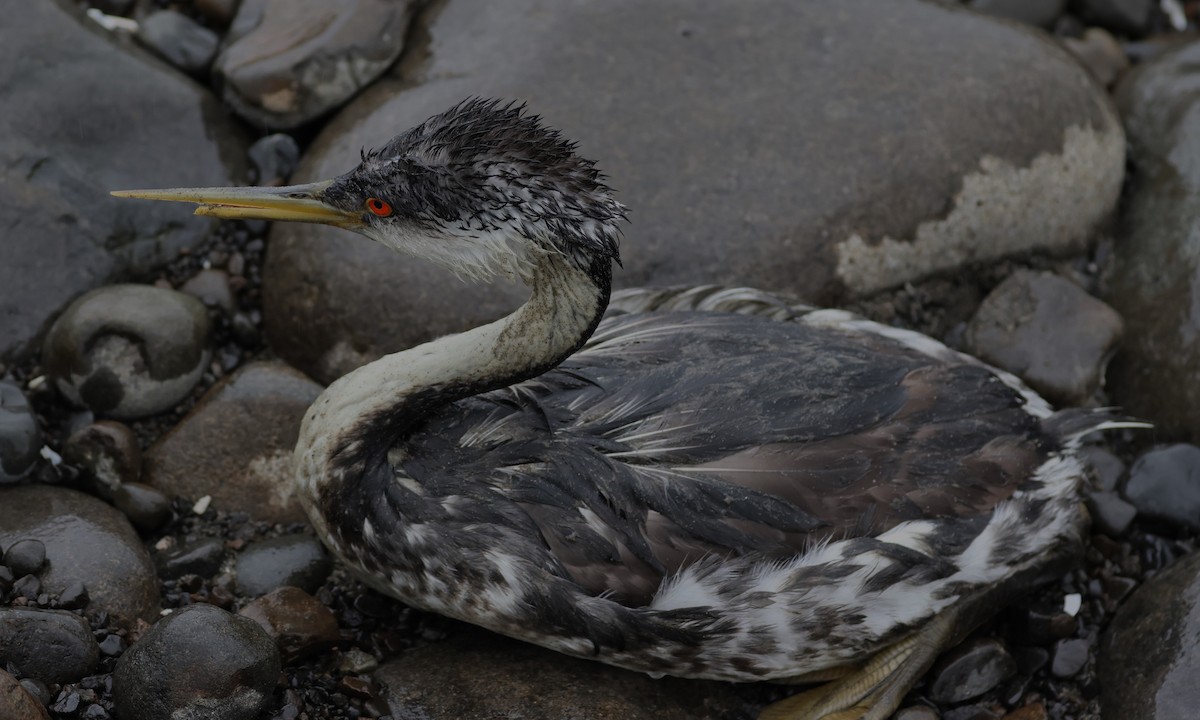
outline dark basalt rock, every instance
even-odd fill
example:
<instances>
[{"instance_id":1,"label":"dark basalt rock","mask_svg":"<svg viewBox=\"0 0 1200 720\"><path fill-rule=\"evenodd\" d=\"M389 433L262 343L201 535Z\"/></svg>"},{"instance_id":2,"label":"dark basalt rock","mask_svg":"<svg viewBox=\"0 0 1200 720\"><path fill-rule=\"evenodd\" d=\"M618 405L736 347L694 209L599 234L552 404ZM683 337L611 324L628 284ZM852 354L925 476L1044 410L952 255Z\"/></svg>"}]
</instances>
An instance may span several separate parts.
<instances>
[{"instance_id":1,"label":"dark basalt rock","mask_svg":"<svg viewBox=\"0 0 1200 720\"><path fill-rule=\"evenodd\" d=\"M77 680L91 673L99 660L99 649L86 620L69 611L15 608L0 608L0 667L7 663L18 668L23 676L30 676L47 683L63 683Z\"/></svg>"},{"instance_id":2,"label":"dark basalt rock","mask_svg":"<svg viewBox=\"0 0 1200 720\"><path fill-rule=\"evenodd\" d=\"M287 535L252 543L247 546L238 558L236 566L237 585L242 594L253 597L263 595L283 586L294 586L310 593L316 592L332 570L332 561L320 541L308 535Z\"/></svg>"},{"instance_id":3,"label":"dark basalt rock","mask_svg":"<svg viewBox=\"0 0 1200 720\"><path fill-rule=\"evenodd\" d=\"M0 381L0 484L21 480L32 472L42 446L42 438L35 415L26 397L18 386L6 381Z\"/></svg>"}]
</instances>

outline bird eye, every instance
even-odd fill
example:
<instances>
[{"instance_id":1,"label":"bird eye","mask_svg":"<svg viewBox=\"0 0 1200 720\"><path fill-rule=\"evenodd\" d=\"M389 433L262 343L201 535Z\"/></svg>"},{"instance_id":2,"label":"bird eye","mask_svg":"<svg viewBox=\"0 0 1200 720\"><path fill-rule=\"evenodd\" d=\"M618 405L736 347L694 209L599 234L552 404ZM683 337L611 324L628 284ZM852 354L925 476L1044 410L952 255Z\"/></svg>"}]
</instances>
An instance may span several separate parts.
<instances>
[{"instance_id":1,"label":"bird eye","mask_svg":"<svg viewBox=\"0 0 1200 720\"><path fill-rule=\"evenodd\" d=\"M393 210L390 204L383 200L378 198L373 197L367 199L365 204L368 210L375 215L381 217L386 217L391 215Z\"/></svg>"}]
</instances>

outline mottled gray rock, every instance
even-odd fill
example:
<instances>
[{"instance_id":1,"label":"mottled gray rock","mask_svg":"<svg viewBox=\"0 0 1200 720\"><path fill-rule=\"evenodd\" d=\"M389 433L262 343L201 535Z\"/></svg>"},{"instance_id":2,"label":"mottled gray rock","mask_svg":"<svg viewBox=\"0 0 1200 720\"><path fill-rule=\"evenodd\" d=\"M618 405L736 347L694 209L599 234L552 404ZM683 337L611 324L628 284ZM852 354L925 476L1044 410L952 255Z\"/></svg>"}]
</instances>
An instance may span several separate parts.
<instances>
[{"instance_id":1,"label":"mottled gray rock","mask_svg":"<svg viewBox=\"0 0 1200 720\"><path fill-rule=\"evenodd\" d=\"M0 666L10 664L18 668L23 676L30 676L47 683L61 683L75 681L91 673L99 660L99 650L88 623L84 618L66 611L12 607L0 609Z\"/></svg>"},{"instance_id":2,"label":"mottled gray rock","mask_svg":"<svg viewBox=\"0 0 1200 720\"><path fill-rule=\"evenodd\" d=\"M1106 87L1111 86L1130 65L1130 61L1124 50L1114 37L1102 28L1088 28L1080 38L1064 37L1062 41L1064 45L1091 73L1096 80Z\"/></svg>"},{"instance_id":3,"label":"mottled gray rock","mask_svg":"<svg viewBox=\"0 0 1200 720\"><path fill-rule=\"evenodd\" d=\"M212 228L212 220L191 217L191 208L179 204L120 201L108 196L107 190L140 187L229 185L243 176L245 140L217 101L199 86L140 51L121 47L70 3L34 0L20 3L19 21L0 23L0 87L4 87L4 110L0 115L0 219L4 252L0 275L0 362L32 351L49 320L73 298L90 289L131 274L143 274L177 256L179 250L199 242Z\"/></svg>"},{"instance_id":4,"label":"mottled gray rock","mask_svg":"<svg viewBox=\"0 0 1200 720\"><path fill-rule=\"evenodd\" d=\"M1111 292L1107 300L1125 319L1128 333L1110 371L1110 386L1116 401L1130 413L1153 420L1159 437L1200 440L1200 314L1193 309L1200 292L1200 223L1200 122L1195 121L1200 108L1200 43L1195 42L1130 72L1118 87L1116 97L1129 132L1132 173L1111 262Z\"/></svg>"},{"instance_id":5,"label":"mottled gray rock","mask_svg":"<svg viewBox=\"0 0 1200 720\"><path fill-rule=\"evenodd\" d=\"M373 147L472 94L531 100L531 109L579 143L582 156L595 159L632 210L617 285L700 283L749 284L823 303L884 288L967 263L1035 249L1077 248L1115 205L1124 167L1123 133L1104 93L1063 49L1033 29L930 3L879 3L868 0L761 0L752 11L722 0L571 2L456 0L427 15L429 50L339 114L313 145L294 179L304 181L341 174L358 163L360 147ZM378 355L497 318L527 296L514 284L468 288L443 271L329 228L280 224L274 229L264 277L266 327L273 347L292 364L325 382Z\"/></svg>"},{"instance_id":6,"label":"mottled gray rock","mask_svg":"<svg viewBox=\"0 0 1200 720\"><path fill-rule=\"evenodd\" d=\"M253 621L233 615L212 605L195 604L176 611L162 619L122 655L113 674L113 698L121 720L160 720L167 718L218 720L254 720L270 702L274 686L281 667L278 653L270 637Z\"/></svg>"},{"instance_id":7,"label":"mottled gray rock","mask_svg":"<svg viewBox=\"0 0 1200 720\"><path fill-rule=\"evenodd\" d=\"M247 596L263 595L283 586L293 586L310 593L315 592L325 581L332 569L332 562L323 545L316 538L306 535L285 535L279 537L252 543L247 546L238 558L236 566L237 585L240 592Z\"/></svg>"},{"instance_id":8,"label":"mottled gray rock","mask_svg":"<svg viewBox=\"0 0 1200 720\"><path fill-rule=\"evenodd\" d=\"M98 413L122 419L146 417L171 408L188 394L198 382L209 360L210 321L203 304L189 295L148 285L111 285L91 291L74 301L48 331L41 356L45 369L59 391L72 402Z\"/></svg>"},{"instance_id":9,"label":"mottled gray rock","mask_svg":"<svg viewBox=\"0 0 1200 720\"><path fill-rule=\"evenodd\" d=\"M142 454L136 437L129 427L119 422L106 420L90 424L73 433L64 445L62 453L65 461L77 467L93 492L103 498L111 501L121 484L138 481L141 474Z\"/></svg>"},{"instance_id":10,"label":"mottled gray rock","mask_svg":"<svg viewBox=\"0 0 1200 720\"><path fill-rule=\"evenodd\" d=\"M224 99L255 126L284 129L292 129L338 107L381 74L401 55L414 3L410 0L350 0L333 4L323 0L243 0L231 26L227 42L213 69L224 89Z\"/></svg>"},{"instance_id":11,"label":"mottled gray rock","mask_svg":"<svg viewBox=\"0 0 1200 720\"><path fill-rule=\"evenodd\" d=\"M42 444L42 437L33 410L24 394L18 386L6 381L0 381L0 484L19 480L31 473L35 466Z\"/></svg>"},{"instance_id":12,"label":"mottled gray rock","mask_svg":"<svg viewBox=\"0 0 1200 720\"><path fill-rule=\"evenodd\" d=\"M150 620L157 616L159 608L159 592L153 566L140 540L125 516L102 501L74 490L40 485L0 488L0 547L22 539L38 539L46 546L48 564L39 577L44 591L56 596L77 580L87 585L89 597L87 612L107 612L118 626L133 627L139 619Z\"/></svg>"},{"instance_id":13,"label":"mottled gray rock","mask_svg":"<svg viewBox=\"0 0 1200 720\"><path fill-rule=\"evenodd\" d=\"M290 367L278 362L250 363L210 390L189 415L145 453L144 482L168 494L194 498L210 495L218 508L247 511L257 518L273 522L301 522L307 519L292 493L292 454L304 413L321 391L321 387Z\"/></svg>"},{"instance_id":14,"label":"mottled gray rock","mask_svg":"<svg viewBox=\"0 0 1200 720\"><path fill-rule=\"evenodd\" d=\"M204 72L213 61L220 41L216 33L204 27L185 15L171 10L161 10L150 13L140 21L137 39L172 64L186 72L197 75Z\"/></svg>"},{"instance_id":15,"label":"mottled gray rock","mask_svg":"<svg viewBox=\"0 0 1200 720\"><path fill-rule=\"evenodd\" d=\"M16 578L25 575L38 573L44 565L46 560L46 547L41 541L33 539L25 539L14 542L5 549L3 555L3 562L13 573Z\"/></svg>"},{"instance_id":16,"label":"mottled gray rock","mask_svg":"<svg viewBox=\"0 0 1200 720\"><path fill-rule=\"evenodd\" d=\"M929 697L939 703L957 703L978 697L990 690L1015 673L1017 665L1002 643L993 639L976 639L961 644L941 657L932 670Z\"/></svg>"},{"instance_id":17,"label":"mottled gray rock","mask_svg":"<svg viewBox=\"0 0 1200 720\"><path fill-rule=\"evenodd\" d=\"M1122 460L1113 453L1102 446L1089 445L1081 449L1081 455L1089 466L1096 483L1096 488L1101 491L1115 491L1125 472L1125 466Z\"/></svg>"},{"instance_id":18,"label":"mottled gray rock","mask_svg":"<svg viewBox=\"0 0 1200 720\"><path fill-rule=\"evenodd\" d=\"M1156 0L1074 0L1073 7L1085 21L1107 28L1116 32L1138 36L1145 34L1149 29Z\"/></svg>"},{"instance_id":19,"label":"mottled gray rock","mask_svg":"<svg viewBox=\"0 0 1200 720\"><path fill-rule=\"evenodd\" d=\"M1109 491L1090 492L1087 499L1087 506L1095 528L1112 537L1119 537L1124 535L1137 515L1137 508L1122 499L1118 493Z\"/></svg>"},{"instance_id":20,"label":"mottled gray rock","mask_svg":"<svg viewBox=\"0 0 1200 720\"><path fill-rule=\"evenodd\" d=\"M383 696L394 717L430 720L458 720L462 718L518 718L522 720L686 720L697 718L755 716L738 696L735 686L723 683L664 678L660 680L589 661L572 658L554 652L463 626L447 641L406 651L401 657L382 666L373 676L384 688Z\"/></svg>"},{"instance_id":21,"label":"mottled gray rock","mask_svg":"<svg viewBox=\"0 0 1200 720\"><path fill-rule=\"evenodd\" d=\"M1200 448L1193 445L1180 444L1147 452L1132 465L1124 490L1125 496L1142 515L1194 530L1200 529Z\"/></svg>"},{"instance_id":22,"label":"mottled gray rock","mask_svg":"<svg viewBox=\"0 0 1200 720\"><path fill-rule=\"evenodd\" d=\"M25 687L4 670L0 668L0 718L7 720L49 720L49 715L43 705L27 691Z\"/></svg>"},{"instance_id":23,"label":"mottled gray rock","mask_svg":"<svg viewBox=\"0 0 1200 720\"><path fill-rule=\"evenodd\" d=\"M284 586L260 597L240 610L239 614L256 622L273 638L285 665L332 647L340 639L337 620L332 611L318 600L297 587Z\"/></svg>"},{"instance_id":24,"label":"mottled gray rock","mask_svg":"<svg viewBox=\"0 0 1200 720\"><path fill-rule=\"evenodd\" d=\"M276 133L264 137L253 143L247 152L254 167L256 184L261 185L282 185L293 173L299 160L300 152L298 145L290 134Z\"/></svg>"},{"instance_id":25,"label":"mottled gray rock","mask_svg":"<svg viewBox=\"0 0 1200 720\"><path fill-rule=\"evenodd\" d=\"M1123 331L1121 318L1116 312L1072 283L1051 273L1019 271L1010 276L987 296L968 326L966 338L969 350L982 359L1019 376L1051 401L1069 405L1083 405L1103 384L1105 367Z\"/></svg>"},{"instance_id":26,"label":"mottled gray rock","mask_svg":"<svg viewBox=\"0 0 1200 720\"><path fill-rule=\"evenodd\" d=\"M1193 553L1170 567L1138 589L1120 609L1105 633L1098 658L1101 708L1103 720L1191 720L1200 706L1200 646L1200 553Z\"/></svg>"},{"instance_id":27,"label":"mottled gray rock","mask_svg":"<svg viewBox=\"0 0 1200 720\"><path fill-rule=\"evenodd\" d=\"M1005 18L1048 29L1052 27L1054 23L1063 12L1067 4L1066 0L968 0L967 5L973 9L990 15Z\"/></svg>"}]
</instances>

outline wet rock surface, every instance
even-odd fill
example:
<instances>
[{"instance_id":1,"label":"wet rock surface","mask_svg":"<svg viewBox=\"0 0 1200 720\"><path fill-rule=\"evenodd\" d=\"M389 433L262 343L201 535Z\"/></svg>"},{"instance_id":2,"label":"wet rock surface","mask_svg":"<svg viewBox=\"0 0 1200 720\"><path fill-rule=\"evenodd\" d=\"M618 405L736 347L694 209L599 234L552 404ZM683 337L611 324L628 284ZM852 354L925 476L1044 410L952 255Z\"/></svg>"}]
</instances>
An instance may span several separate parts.
<instances>
[{"instance_id":1,"label":"wet rock surface","mask_svg":"<svg viewBox=\"0 0 1200 720\"><path fill-rule=\"evenodd\" d=\"M216 33L200 25L185 15L171 10L160 10L151 13L142 19L139 25L138 39L147 47L181 70L193 74L199 74L206 70L216 56L219 40Z\"/></svg>"},{"instance_id":2,"label":"wet rock surface","mask_svg":"<svg viewBox=\"0 0 1200 720\"><path fill-rule=\"evenodd\" d=\"M92 672L98 661L99 649L87 621L77 615L66 611L25 608L0 608L0 663L17 668L23 676L31 677L45 683L61 683L77 680Z\"/></svg>"},{"instance_id":3,"label":"wet rock surface","mask_svg":"<svg viewBox=\"0 0 1200 720\"><path fill-rule=\"evenodd\" d=\"M304 413L321 391L320 386L280 362L266 362L249 364L209 392L188 417L146 452L144 482L168 494L195 499L210 495L218 507L247 510L258 518L275 522L297 522L306 520L303 511L292 495L292 453Z\"/></svg>"},{"instance_id":4,"label":"wet rock surface","mask_svg":"<svg viewBox=\"0 0 1200 720\"><path fill-rule=\"evenodd\" d=\"M536 111L581 144L583 156L604 159L603 168L636 211L626 236L621 286L745 282L819 303L893 286L960 265L1036 248L1062 250L1081 244L1094 225L1114 208L1123 171L1123 134L1104 94L1067 53L1032 30L928 3L764 2L751 15L723 2L506 3L460 0L426 13L428 61L403 66L332 121L314 143L295 178L302 181L335 176L355 166L361 146L372 147L471 94L536 99ZM324 383L379 355L495 319L525 298L523 288L458 284L448 273L316 225L275 227L264 286L270 341L283 358ZM621 102L579 101L579 77L588 77L591 98L622 97ZM823 41L797 43L796 27ZM1002 116L993 113L997 96L1007 98ZM889 158L905 157L903 173Z\"/></svg>"},{"instance_id":5,"label":"wet rock surface","mask_svg":"<svg viewBox=\"0 0 1200 720\"><path fill-rule=\"evenodd\" d=\"M113 695L122 720L159 720L170 717L204 717L213 720L252 720L269 704L280 667L279 656L272 641L257 624L210 605L198 604L176 611L159 621L122 656L113 675Z\"/></svg>"},{"instance_id":6,"label":"wet rock surface","mask_svg":"<svg viewBox=\"0 0 1200 720\"><path fill-rule=\"evenodd\" d=\"M127 425L114 421L98 421L78 430L69 437L63 447L63 459L78 468L89 488L95 494L110 501L123 484L137 481L141 474L142 455L136 436Z\"/></svg>"},{"instance_id":7,"label":"wet rock surface","mask_svg":"<svg viewBox=\"0 0 1200 720\"><path fill-rule=\"evenodd\" d=\"M42 436L32 409L26 397L18 386L10 382L0 381L0 484L16 481L31 473L42 445Z\"/></svg>"},{"instance_id":8,"label":"wet rock surface","mask_svg":"<svg viewBox=\"0 0 1200 720\"><path fill-rule=\"evenodd\" d=\"M43 704L26 690L13 676L0 669L0 717L10 720L49 720L49 716Z\"/></svg>"},{"instance_id":9,"label":"wet rock surface","mask_svg":"<svg viewBox=\"0 0 1200 720\"><path fill-rule=\"evenodd\" d=\"M249 544L237 559L236 572L238 588L245 595L251 597L265 594L284 586L293 586L312 593L325 581L332 568L332 561L320 541L309 535L286 535Z\"/></svg>"},{"instance_id":10,"label":"wet rock surface","mask_svg":"<svg viewBox=\"0 0 1200 720\"><path fill-rule=\"evenodd\" d=\"M1144 455L1132 465L1123 493L1142 515L1179 527L1200 530L1200 448L1193 445L1181 444L1155 450Z\"/></svg>"},{"instance_id":11,"label":"wet rock surface","mask_svg":"<svg viewBox=\"0 0 1200 720\"><path fill-rule=\"evenodd\" d=\"M982 695L998 685L1016 671L1016 663L1001 643L991 639L981 639L962 644L944 655L934 667L931 679L930 697L938 703L959 703Z\"/></svg>"},{"instance_id":12,"label":"wet rock surface","mask_svg":"<svg viewBox=\"0 0 1200 720\"><path fill-rule=\"evenodd\" d=\"M211 326L203 304L188 295L160 288L138 285L114 285L93 290L73 302L54 324L46 337L42 359L56 386L70 401L100 414L118 418L140 418L168 410L186 396L198 382L208 362Z\"/></svg>"},{"instance_id":13,"label":"wet rock surface","mask_svg":"<svg viewBox=\"0 0 1200 720\"><path fill-rule=\"evenodd\" d=\"M269 592L240 610L239 614L256 622L271 636L279 650L284 663L289 664L332 647L340 638L337 619L329 608L307 593L297 587L285 586Z\"/></svg>"}]
</instances>

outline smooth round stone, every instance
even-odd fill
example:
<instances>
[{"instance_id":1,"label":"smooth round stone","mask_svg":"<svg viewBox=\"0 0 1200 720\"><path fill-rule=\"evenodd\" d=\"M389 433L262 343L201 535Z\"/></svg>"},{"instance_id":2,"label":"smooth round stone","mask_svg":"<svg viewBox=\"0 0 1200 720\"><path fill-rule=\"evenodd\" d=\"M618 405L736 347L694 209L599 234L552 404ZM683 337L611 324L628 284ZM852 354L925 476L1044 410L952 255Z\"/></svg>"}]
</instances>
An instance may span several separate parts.
<instances>
[{"instance_id":1,"label":"smooth round stone","mask_svg":"<svg viewBox=\"0 0 1200 720\"><path fill-rule=\"evenodd\" d=\"M1100 491L1087 494L1087 506L1094 525L1097 529L1112 537L1120 537L1125 534L1137 515L1137 508L1124 500L1117 492Z\"/></svg>"},{"instance_id":2,"label":"smooth round stone","mask_svg":"<svg viewBox=\"0 0 1200 720\"><path fill-rule=\"evenodd\" d=\"M318 600L297 587L286 586L271 591L241 609L238 614L256 621L274 640L284 663L289 665L297 660L311 656L332 646L340 640L337 620L332 611Z\"/></svg>"},{"instance_id":3,"label":"smooth round stone","mask_svg":"<svg viewBox=\"0 0 1200 720\"><path fill-rule=\"evenodd\" d=\"M1016 669L1015 662L1002 644L994 639L978 639L961 644L939 659L932 672L930 684L930 698L939 703L957 703L977 697L987 692L1015 673Z\"/></svg>"},{"instance_id":4,"label":"smooth round stone","mask_svg":"<svg viewBox=\"0 0 1200 720\"><path fill-rule=\"evenodd\" d=\"M23 678L20 682L21 686L36 700L43 706L49 705L53 698L48 685L39 680L32 678Z\"/></svg>"},{"instance_id":5,"label":"smooth round stone","mask_svg":"<svg viewBox=\"0 0 1200 720\"><path fill-rule=\"evenodd\" d=\"M150 621L157 616L160 605L158 580L143 544L125 516L101 500L74 490L42 485L0 488L0 545L5 547L19 540L36 539L45 544L48 564L39 577L44 592L58 596L76 581L86 585L90 599L86 608L89 613L106 612L119 627L132 628L139 619Z\"/></svg>"},{"instance_id":6,"label":"smooth round stone","mask_svg":"<svg viewBox=\"0 0 1200 720\"><path fill-rule=\"evenodd\" d=\"M46 546L38 540L19 540L8 547L3 554L3 562L13 573L17 577L32 574L37 574L42 568L46 560Z\"/></svg>"},{"instance_id":7,"label":"smooth round stone","mask_svg":"<svg viewBox=\"0 0 1200 720\"><path fill-rule=\"evenodd\" d=\"M139 483L125 483L114 492L113 501L114 506L125 515L136 528L144 532L151 532L160 528L172 518L172 509L170 499L156 489Z\"/></svg>"},{"instance_id":8,"label":"smooth round stone","mask_svg":"<svg viewBox=\"0 0 1200 720\"><path fill-rule=\"evenodd\" d=\"M59 594L57 600L59 607L66 609L82 609L86 606L90 599L85 586L79 581L73 581L66 586Z\"/></svg>"},{"instance_id":9,"label":"smooth round stone","mask_svg":"<svg viewBox=\"0 0 1200 720\"><path fill-rule=\"evenodd\" d=\"M0 483L12 482L24 478L33 470L43 443L41 434L32 408L20 388L15 384L5 381L0 381Z\"/></svg>"},{"instance_id":10,"label":"smooth round stone","mask_svg":"<svg viewBox=\"0 0 1200 720\"><path fill-rule=\"evenodd\" d=\"M1119 610L1103 636L1098 657L1098 674L1102 720L1191 720L1200 704L1200 635L1200 553L1193 553L1168 568L1136 590Z\"/></svg>"},{"instance_id":11,"label":"smooth round stone","mask_svg":"<svg viewBox=\"0 0 1200 720\"><path fill-rule=\"evenodd\" d=\"M178 290L202 301L205 305L219 307L227 313L235 311L236 305L228 274L224 271L215 269L205 269L198 272L186 281Z\"/></svg>"},{"instance_id":12,"label":"smooth round stone","mask_svg":"<svg viewBox=\"0 0 1200 720\"><path fill-rule=\"evenodd\" d=\"M283 586L293 586L313 594L325 581L332 569L332 561L320 541L308 535L285 535L279 537L248 544L239 556L236 565L236 578L239 591L246 596L256 596L263 595Z\"/></svg>"},{"instance_id":13,"label":"smooth round stone","mask_svg":"<svg viewBox=\"0 0 1200 720\"><path fill-rule=\"evenodd\" d=\"M891 720L940 720L940 717L935 709L923 705L916 705L898 710Z\"/></svg>"},{"instance_id":14,"label":"smooth round stone","mask_svg":"<svg viewBox=\"0 0 1200 720\"><path fill-rule=\"evenodd\" d=\"M122 655L113 674L113 696L118 716L124 720L161 720L165 718L204 718L208 720L252 720L269 705L281 665L278 652L270 637L253 621L233 615L212 605L194 604L174 612L160 620Z\"/></svg>"},{"instance_id":15,"label":"smooth round stone","mask_svg":"<svg viewBox=\"0 0 1200 720\"><path fill-rule=\"evenodd\" d=\"M20 577L13 583L12 590L13 595L23 597L27 600L31 601L35 601L42 592L42 585L40 580L35 576L30 573Z\"/></svg>"},{"instance_id":16,"label":"smooth round stone","mask_svg":"<svg viewBox=\"0 0 1200 720\"><path fill-rule=\"evenodd\" d=\"M203 304L191 296L171 290L142 285L112 285L89 292L71 304L50 329L43 348L43 364L59 391L73 402L100 414L122 419L146 417L171 408L189 394L202 375L209 358L210 321Z\"/></svg>"},{"instance_id":17,"label":"smooth round stone","mask_svg":"<svg viewBox=\"0 0 1200 720\"><path fill-rule=\"evenodd\" d=\"M162 576L166 579L176 579L190 573L207 579L218 573L225 557L225 545L220 539L203 539L156 555L156 563Z\"/></svg>"},{"instance_id":18,"label":"smooth round stone","mask_svg":"<svg viewBox=\"0 0 1200 720\"><path fill-rule=\"evenodd\" d=\"M65 461L79 468L95 493L105 499L111 500L122 484L137 481L141 473L142 454L136 436L127 425L114 421L102 420L86 426L71 434L63 448L63 457Z\"/></svg>"},{"instance_id":19,"label":"smooth round stone","mask_svg":"<svg viewBox=\"0 0 1200 720\"><path fill-rule=\"evenodd\" d=\"M28 692L26 688L8 673L0 668L0 718L7 720L49 720L49 715L43 705Z\"/></svg>"},{"instance_id":20,"label":"smooth round stone","mask_svg":"<svg viewBox=\"0 0 1200 720\"><path fill-rule=\"evenodd\" d=\"M68 611L21 608L0 608L0 666L9 663L18 668L23 676L30 676L47 683L59 683L72 682L92 673L99 661L99 649L86 620Z\"/></svg>"},{"instance_id":21,"label":"smooth round stone","mask_svg":"<svg viewBox=\"0 0 1200 720\"><path fill-rule=\"evenodd\" d=\"M1144 516L1194 530L1200 529L1200 447L1186 444L1178 444L1148 452L1137 459L1132 466L1124 490L1125 496L1137 509Z\"/></svg>"},{"instance_id":22,"label":"smooth round stone","mask_svg":"<svg viewBox=\"0 0 1200 720\"><path fill-rule=\"evenodd\" d=\"M1062 678L1073 677L1081 671L1088 662L1091 643L1085 639L1074 638L1060 641L1055 645L1051 661L1051 672L1055 677Z\"/></svg>"},{"instance_id":23,"label":"smooth round stone","mask_svg":"<svg viewBox=\"0 0 1200 720\"><path fill-rule=\"evenodd\" d=\"M300 154L299 146L290 134L276 133L263 137L249 147L248 154L257 174L257 185L283 185L294 171L299 160Z\"/></svg>"},{"instance_id":24,"label":"smooth round stone","mask_svg":"<svg viewBox=\"0 0 1200 720\"><path fill-rule=\"evenodd\" d=\"M139 41L172 64L188 73L198 74L207 69L216 55L220 39L214 32L200 25L181 13L169 10L160 10L151 13L141 19L137 36Z\"/></svg>"}]
</instances>

